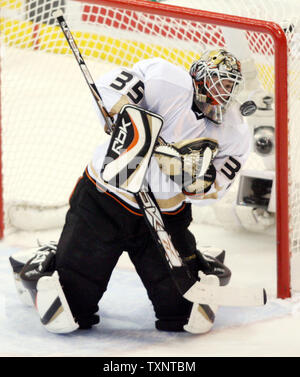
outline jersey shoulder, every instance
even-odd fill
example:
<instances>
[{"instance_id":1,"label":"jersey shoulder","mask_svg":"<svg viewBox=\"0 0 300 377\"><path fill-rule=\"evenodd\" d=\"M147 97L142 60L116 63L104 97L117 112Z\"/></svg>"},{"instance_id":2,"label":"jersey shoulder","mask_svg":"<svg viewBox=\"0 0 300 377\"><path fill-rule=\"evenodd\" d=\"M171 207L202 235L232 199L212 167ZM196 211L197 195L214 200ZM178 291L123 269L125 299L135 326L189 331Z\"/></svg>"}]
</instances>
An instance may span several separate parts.
<instances>
[{"instance_id":1,"label":"jersey shoulder","mask_svg":"<svg viewBox=\"0 0 300 377\"><path fill-rule=\"evenodd\" d=\"M248 135L249 139L250 137L250 132L249 127L246 121L241 114L238 103L233 103L227 110L224 116L223 120L223 124L226 128L230 129L235 132L242 135Z\"/></svg>"},{"instance_id":2,"label":"jersey shoulder","mask_svg":"<svg viewBox=\"0 0 300 377\"><path fill-rule=\"evenodd\" d=\"M222 123L218 125L205 117L205 123L206 125L201 136L212 137L210 138L216 139L219 145L219 151L216 159L226 158L228 156L246 156L251 148L252 142L252 134L249 126L240 113L238 104L232 104L227 110L224 115Z\"/></svg>"},{"instance_id":3,"label":"jersey shoulder","mask_svg":"<svg viewBox=\"0 0 300 377\"><path fill-rule=\"evenodd\" d=\"M189 73L182 67L174 64L164 59L160 58L153 58L151 59L143 60L136 64L133 68L137 73L141 72L144 77L145 81L152 80L158 80L162 82L166 82L183 88L190 89L192 88L192 80Z\"/></svg>"}]
</instances>

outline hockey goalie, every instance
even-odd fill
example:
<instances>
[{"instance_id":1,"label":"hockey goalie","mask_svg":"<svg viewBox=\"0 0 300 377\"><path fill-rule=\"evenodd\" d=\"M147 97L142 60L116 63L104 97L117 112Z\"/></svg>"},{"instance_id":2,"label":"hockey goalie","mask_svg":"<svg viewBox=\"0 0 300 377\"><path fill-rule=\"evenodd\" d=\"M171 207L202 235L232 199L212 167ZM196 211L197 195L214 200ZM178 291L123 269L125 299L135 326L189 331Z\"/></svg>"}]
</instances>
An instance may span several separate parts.
<instances>
[{"instance_id":1,"label":"hockey goalie","mask_svg":"<svg viewBox=\"0 0 300 377\"><path fill-rule=\"evenodd\" d=\"M208 285L225 286L230 282L231 271L224 264L225 251L212 248L197 248L195 237L189 229L192 218L191 205L205 206L212 204L224 196L248 157L251 145L251 134L235 99L243 84L241 65L235 56L222 49L205 52L191 67L189 72L160 58L140 61L131 68L118 68L101 77L97 86L109 115L114 119L115 129L109 141L99 146L75 188L70 199L70 205L59 241L40 246L34 250L18 253L10 257L19 293L26 303L34 302L42 324L47 330L57 333L68 333L80 328L88 329L100 321L98 304L107 287L112 272L121 254L126 250L152 302L156 317L156 329L164 331L187 331L193 333L207 332L212 326L218 304L193 303L180 294L165 262L158 251L158 246L149 231L132 187L139 188L138 172L143 171L143 184L149 188L159 207L167 231L176 250L193 278ZM140 157L142 162L130 167L123 162L123 156L132 154ZM161 127L154 140L148 134L159 121ZM128 132L132 133L131 143L124 145ZM155 145L152 154L147 153L151 144ZM100 120L105 128L103 116L99 113Z\"/></svg>"}]
</instances>

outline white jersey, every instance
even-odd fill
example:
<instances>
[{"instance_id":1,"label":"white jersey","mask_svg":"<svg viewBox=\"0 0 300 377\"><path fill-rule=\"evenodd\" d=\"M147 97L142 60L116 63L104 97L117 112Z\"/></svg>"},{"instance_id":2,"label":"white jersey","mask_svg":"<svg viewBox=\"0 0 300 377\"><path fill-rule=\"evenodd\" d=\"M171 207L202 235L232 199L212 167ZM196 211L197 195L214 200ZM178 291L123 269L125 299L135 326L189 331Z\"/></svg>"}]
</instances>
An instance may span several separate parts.
<instances>
[{"instance_id":1,"label":"white jersey","mask_svg":"<svg viewBox=\"0 0 300 377\"><path fill-rule=\"evenodd\" d=\"M160 58L142 60L131 69L121 68L113 70L99 80L96 84L103 99L104 105L109 112L118 112L124 98L141 107L158 114L163 117L164 121L160 136L168 143L178 142L183 140L203 137L215 140L219 146L219 151L213 162L216 169L216 179L209 191L204 194L184 195L181 188L174 183L169 177L162 173L154 157L151 159L147 175L148 182L154 194L163 213L176 213L188 202L198 205L208 205L220 199L226 192L249 155L251 143L251 134L248 126L244 121L239 111L238 106L234 103L229 107L224 115L222 124L216 124L206 118L195 106L193 100L194 90L192 80L188 72ZM87 173L100 190L105 191L128 209L135 213L138 206L132 194L107 185L101 179L100 174L109 141L97 147L92 161L88 167ZM99 112L99 116L104 125L103 118Z\"/></svg>"}]
</instances>

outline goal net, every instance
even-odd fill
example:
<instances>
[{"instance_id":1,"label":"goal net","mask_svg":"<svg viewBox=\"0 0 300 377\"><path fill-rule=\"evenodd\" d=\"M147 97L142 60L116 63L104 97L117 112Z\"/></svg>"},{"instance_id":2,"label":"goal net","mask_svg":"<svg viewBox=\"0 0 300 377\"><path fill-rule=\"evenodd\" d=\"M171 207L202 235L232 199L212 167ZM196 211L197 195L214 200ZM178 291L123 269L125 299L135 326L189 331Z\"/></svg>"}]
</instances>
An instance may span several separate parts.
<instances>
[{"instance_id":1,"label":"goal net","mask_svg":"<svg viewBox=\"0 0 300 377\"><path fill-rule=\"evenodd\" d=\"M90 93L61 31L52 15L53 10L61 8L92 74L95 80L115 65L130 66L142 59L161 57L188 70L192 62L207 48L226 48L241 59L246 81L246 90L241 100L255 99L258 111L247 119L253 132L253 152L245 168L251 176L271 180L281 196L274 194L272 209L263 205L260 213L252 213L256 206L236 205L241 180L236 182L228 196L214 208L195 212L196 221L209 221L227 226L245 227L251 230L272 233L277 229L278 251L278 297L289 297L291 287L300 290L299 274L300 264L299 174L298 167L300 162L299 133L297 123L300 113L300 44L299 33L300 5L295 1L253 0L163 1L159 4L154 2L121 0L1 0L1 86L1 139L3 222L4 234L20 229L37 230L62 226L72 190L89 161L96 146L108 137L99 126ZM189 7L181 10L168 4ZM258 144L262 149L256 150Z\"/></svg>"}]
</instances>

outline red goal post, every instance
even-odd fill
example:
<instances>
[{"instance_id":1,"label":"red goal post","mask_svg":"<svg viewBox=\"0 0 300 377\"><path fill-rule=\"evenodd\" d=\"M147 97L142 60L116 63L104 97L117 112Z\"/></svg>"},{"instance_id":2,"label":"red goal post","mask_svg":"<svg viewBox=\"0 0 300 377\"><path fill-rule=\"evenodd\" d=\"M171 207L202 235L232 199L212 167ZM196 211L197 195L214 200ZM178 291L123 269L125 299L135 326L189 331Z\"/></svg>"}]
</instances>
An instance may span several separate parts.
<instances>
[{"instance_id":1,"label":"red goal post","mask_svg":"<svg viewBox=\"0 0 300 377\"><path fill-rule=\"evenodd\" d=\"M290 297L291 293L290 258L291 254L290 235L289 192L289 188L288 119L288 45L286 36L282 28L274 22L199 10L140 0L73 0L74 3L84 4L84 7L97 7L106 6L112 9L117 8L150 15L161 16L167 21L174 18L194 23L200 23L249 31L263 33L271 37L274 45L274 76L275 88L274 92L275 102L276 156L276 212L277 230L276 234L277 240L277 294L280 299ZM42 43L39 37L39 29L42 21L35 21L31 36L30 49L40 50ZM1 210L0 225L2 238L5 225L4 217L5 205L2 194L0 201ZM122 17L112 22L118 23L123 22L126 29L127 18L122 21ZM97 11L88 16L95 24L93 17L98 17ZM160 30L171 32L168 26ZM1 175L1 187L5 186ZM136 24L133 19L132 25Z\"/></svg>"}]
</instances>

